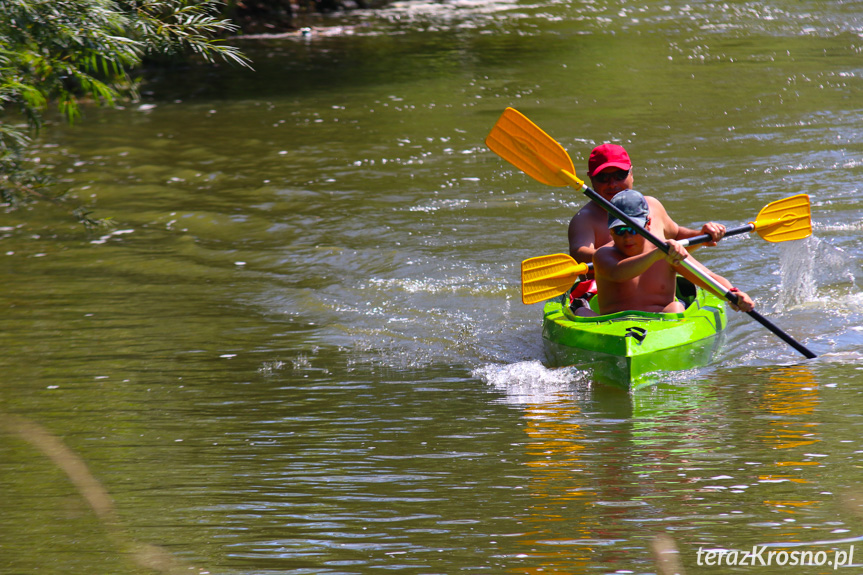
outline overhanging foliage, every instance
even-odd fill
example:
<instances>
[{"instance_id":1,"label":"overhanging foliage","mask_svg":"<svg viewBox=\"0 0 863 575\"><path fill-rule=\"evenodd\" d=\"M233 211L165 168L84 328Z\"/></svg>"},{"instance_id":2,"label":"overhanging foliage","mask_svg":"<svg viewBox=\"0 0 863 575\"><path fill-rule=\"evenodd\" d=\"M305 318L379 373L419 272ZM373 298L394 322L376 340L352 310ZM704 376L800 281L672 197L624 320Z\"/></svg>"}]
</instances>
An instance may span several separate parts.
<instances>
[{"instance_id":1,"label":"overhanging foliage","mask_svg":"<svg viewBox=\"0 0 863 575\"><path fill-rule=\"evenodd\" d=\"M30 142L30 135L41 127L43 113L55 103L63 117L72 122L80 117L79 104L83 98L103 105L113 105L120 99L137 97L132 74L148 56L179 58L192 54L211 62L218 58L247 67L249 63L239 50L224 43L218 36L236 30L234 23L219 17L220 2L216 0L1 0L0 5L0 171L0 195L7 204L46 197L38 191L46 177L27 165L22 156Z\"/></svg>"}]
</instances>

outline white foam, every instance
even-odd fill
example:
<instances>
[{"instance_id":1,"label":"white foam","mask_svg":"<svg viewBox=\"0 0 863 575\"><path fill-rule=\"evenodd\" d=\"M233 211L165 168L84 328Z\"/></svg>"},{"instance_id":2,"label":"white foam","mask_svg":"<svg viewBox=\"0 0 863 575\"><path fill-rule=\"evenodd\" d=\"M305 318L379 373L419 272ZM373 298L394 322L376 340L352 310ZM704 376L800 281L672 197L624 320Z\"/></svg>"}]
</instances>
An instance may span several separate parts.
<instances>
[{"instance_id":1,"label":"white foam","mask_svg":"<svg viewBox=\"0 0 863 575\"><path fill-rule=\"evenodd\" d=\"M585 390L589 384L588 373L572 367L549 369L538 360L505 364L488 364L473 370L472 375L486 382L496 389L505 393L508 403L527 404L549 403Z\"/></svg>"},{"instance_id":2,"label":"white foam","mask_svg":"<svg viewBox=\"0 0 863 575\"><path fill-rule=\"evenodd\" d=\"M125 229L123 230L116 230L102 236L99 239L90 241L91 244L104 244L110 239L121 235L130 234L136 230L130 229Z\"/></svg>"}]
</instances>

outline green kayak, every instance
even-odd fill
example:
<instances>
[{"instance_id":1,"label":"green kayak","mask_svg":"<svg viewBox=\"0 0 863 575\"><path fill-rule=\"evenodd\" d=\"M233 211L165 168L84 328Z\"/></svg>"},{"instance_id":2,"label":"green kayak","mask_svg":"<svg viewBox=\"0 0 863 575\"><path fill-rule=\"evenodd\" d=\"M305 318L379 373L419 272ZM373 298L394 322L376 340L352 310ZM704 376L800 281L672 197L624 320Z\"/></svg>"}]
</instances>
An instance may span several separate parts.
<instances>
[{"instance_id":1,"label":"green kayak","mask_svg":"<svg viewBox=\"0 0 863 575\"><path fill-rule=\"evenodd\" d=\"M683 370L708 365L720 341L719 336L727 323L724 301L711 293L696 287L683 278L678 277L678 296L687 306L683 313L656 313L637 311L625 311L598 317L577 317L568 309L568 293L547 302L544 307L543 338L547 354L551 362L556 366L572 365L591 369L596 381L632 390L654 383L656 372Z\"/></svg>"}]
</instances>

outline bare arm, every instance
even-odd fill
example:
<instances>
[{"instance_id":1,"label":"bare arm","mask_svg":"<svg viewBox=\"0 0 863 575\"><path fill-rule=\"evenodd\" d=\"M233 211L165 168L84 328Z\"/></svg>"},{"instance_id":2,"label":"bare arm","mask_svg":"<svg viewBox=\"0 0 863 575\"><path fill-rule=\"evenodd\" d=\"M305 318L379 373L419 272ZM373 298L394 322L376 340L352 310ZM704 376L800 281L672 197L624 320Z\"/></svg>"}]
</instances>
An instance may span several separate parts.
<instances>
[{"instance_id":1,"label":"bare arm","mask_svg":"<svg viewBox=\"0 0 863 575\"><path fill-rule=\"evenodd\" d=\"M597 249L594 255L594 272L597 278L602 278L615 282L625 282L642 274L656 262L666 257L662 251L655 249L633 256L627 257L611 245Z\"/></svg>"},{"instance_id":2,"label":"bare arm","mask_svg":"<svg viewBox=\"0 0 863 575\"><path fill-rule=\"evenodd\" d=\"M703 225L700 231L695 230L679 225L670 217L662 204L656 198L648 197L652 217L661 222L665 239L673 239L678 241L696 236L702 234L708 234L713 240L703 245L714 245L724 236L726 229L724 225L714 222L709 222ZM690 251L700 246L701 244L689 247Z\"/></svg>"},{"instance_id":3,"label":"bare arm","mask_svg":"<svg viewBox=\"0 0 863 575\"><path fill-rule=\"evenodd\" d=\"M674 239L679 240L687 239L698 235L705 234L709 235L713 240L703 244L697 244L690 247L690 251L699 247L700 245L713 246L725 235L726 227L722 224L715 222L708 222L703 225L700 231L693 230L679 225L677 235Z\"/></svg>"},{"instance_id":4,"label":"bare arm","mask_svg":"<svg viewBox=\"0 0 863 575\"><path fill-rule=\"evenodd\" d=\"M738 304L731 306L737 311L751 311L754 307L754 302L749 295L744 292L737 290L736 293L738 300ZM695 284L712 292L716 293L714 289L701 280L698 276L692 273L682 266L676 265L675 270ZM698 262L694 257L690 255L690 261L702 267L713 279L727 290L734 290L733 285L724 277L709 270ZM724 298L724 293L717 293L717 295Z\"/></svg>"},{"instance_id":5,"label":"bare arm","mask_svg":"<svg viewBox=\"0 0 863 575\"><path fill-rule=\"evenodd\" d=\"M569 225L568 234L570 254L577 262L584 263L592 262L597 246L594 245L594 232L588 218L582 212L578 212L571 220Z\"/></svg>"}]
</instances>

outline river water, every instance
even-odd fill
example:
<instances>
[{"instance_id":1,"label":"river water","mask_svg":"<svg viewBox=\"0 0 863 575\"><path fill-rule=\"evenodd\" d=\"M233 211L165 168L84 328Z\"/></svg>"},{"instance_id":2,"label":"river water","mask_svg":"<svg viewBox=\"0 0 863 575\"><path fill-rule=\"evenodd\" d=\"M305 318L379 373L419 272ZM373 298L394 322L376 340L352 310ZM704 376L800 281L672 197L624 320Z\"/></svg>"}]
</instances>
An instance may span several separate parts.
<instances>
[{"instance_id":1,"label":"river water","mask_svg":"<svg viewBox=\"0 0 863 575\"><path fill-rule=\"evenodd\" d=\"M141 101L116 110L88 109L81 124L45 128L37 153L76 198L114 226L89 232L52 205L0 215L0 259L3 273L0 402L0 574L197 572L236 574L482 573L656 573L655 537L670 538L687 573L788 573L793 549L863 567L863 521L856 498L863 460L863 314L860 183L863 167L863 19L859 2L540 2L401 2L382 12L308 21L312 34L240 40L257 69L254 73L227 67L178 69L148 76ZM755 297L762 313L821 356L809 362L744 315L733 314L718 358L708 367L663 377L658 385L630 394L592 384L589 372L545 365L540 333L541 307L519 302L520 260L566 250L566 223L584 199L572 189L543 187L487 150L483 139L506 106L515 106L562 143L583 175L590 148L604 141L624 143L634 160L636 190L659 197L677 222L694 228L711 219L735 226L752 220L768 202L801 193L812 195L813 238L773 245L752 234L699 252L699 260ZM749 550L762 545L778 553L770 566L704 565L707 550ZM832 573L829 565L793 568L795 573Z\"/></svg>"}]
</instances>

